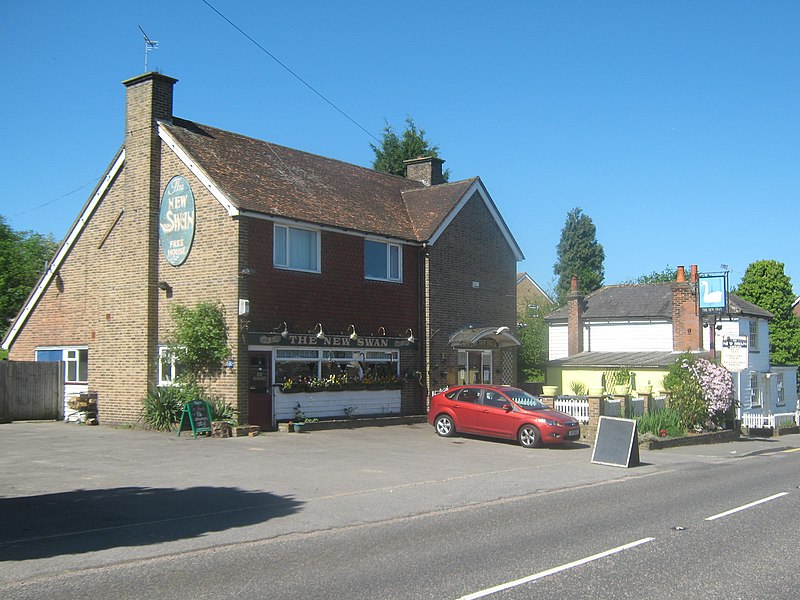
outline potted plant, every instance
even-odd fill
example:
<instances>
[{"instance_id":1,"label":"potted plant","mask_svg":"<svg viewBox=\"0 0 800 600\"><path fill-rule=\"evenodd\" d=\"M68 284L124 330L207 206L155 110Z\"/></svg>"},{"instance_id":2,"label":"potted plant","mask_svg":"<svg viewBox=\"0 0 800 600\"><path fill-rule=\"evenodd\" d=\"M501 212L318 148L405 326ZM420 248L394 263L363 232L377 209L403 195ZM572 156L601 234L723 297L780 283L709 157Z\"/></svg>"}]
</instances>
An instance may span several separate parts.
<instances>
[{"instance_id":1,"label":"potted plant","mask_svg":"<svg viewBox=\"0 0 800 600\"><path fill-rule=\"evenodd\" d=\"M542 386L542 395L547 396L557 396L558 386L555 386L549 385L547 386Z\"/></svg>"}]
</instances>

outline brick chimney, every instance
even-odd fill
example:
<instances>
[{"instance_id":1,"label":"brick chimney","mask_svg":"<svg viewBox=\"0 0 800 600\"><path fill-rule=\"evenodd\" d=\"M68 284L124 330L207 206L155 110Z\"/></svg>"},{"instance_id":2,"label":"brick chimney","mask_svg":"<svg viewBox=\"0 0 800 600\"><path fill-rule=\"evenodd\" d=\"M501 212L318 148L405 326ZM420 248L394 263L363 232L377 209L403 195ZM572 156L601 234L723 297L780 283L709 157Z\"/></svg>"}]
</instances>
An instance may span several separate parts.
<instances>
[{"instance_id":1,"label":"brick chimney","mask_svg":"<svg viewBox=\"0 0 800 600\"><path fill-rule=\"evenodd\" d=\"M579 290L577 275L572 275L570 291L566 297L568 308L568 357L583 351L583 335L582 328L583 296Z\"/></svg>"},{"instance_id":2,"label":"brick chimney","mask_svg":"<svg viewBox=\"0 0 800 600\"><path fill-rule=\"evenodd\" d=\"M406 178L422 182L427 187L444 183L442 166L445 160L431 156L421 157L404 161L407 168Z\"/></svg>"},{"instance_id":3,"label":"brick chimney","mask_svg":"<svg viewBox=\"0 0 800 600\"><path fill-rule=\"evenodd\" d=\"M678 265L676 281L672 285L672 312L673 334L673 350L682 352L687 351L696 351L702 349L702 327L697 296L697 290L698 274L696 265L691 265L690 282L686 281L685 268Z\"/></svg>"}]
</instances>

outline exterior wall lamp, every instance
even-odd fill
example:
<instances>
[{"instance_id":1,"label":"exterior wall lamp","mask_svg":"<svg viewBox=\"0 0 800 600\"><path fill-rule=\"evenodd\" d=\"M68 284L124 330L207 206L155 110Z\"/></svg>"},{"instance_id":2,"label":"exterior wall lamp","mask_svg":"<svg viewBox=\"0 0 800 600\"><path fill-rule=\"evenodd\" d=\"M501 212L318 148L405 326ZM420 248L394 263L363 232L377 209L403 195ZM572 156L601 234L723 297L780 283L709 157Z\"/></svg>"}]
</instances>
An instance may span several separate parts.
<instances>
[{"instance_id":1,"label":"exterior wall lamp","mask_svg":"<svg viewBox=\"0 0 800 600\"><path fill-rule=\"evenodd\" d=\"M172 298L173 293L173 289L166 281L162 280L157 282L157 287L165 292L167 298Z\"/></svg>"},{"instance_id":2,"label":"exterior wall lamp","mask_svg":"<svg viewBox=\"0 0 800 600\"><path fill-rule=\"evenodd\" d=\"M386 331L384 327L382 326L378 328L378 334L381 335L386 336Z\"/></svg>"},{"instance_id":3,"label":"exterior wall lamp","mask_svg":"<svg viewBox=\"0 0 800 600\"><path fill-rule=\"evenodd\" d=\"M406 330L406 332L408 335L407 339L410 343L414 343L416 340L416 338L414 338L412 330L410 328Z\"/></svg>"},{"instance_id":4,"label":"exterior wall lamp","mask_svg":"<svg viewBox=\"0 0 800 600\"><path fill-rule=\"evenodd\" d=\"M326 339L326 337L324 333L322 324L318 323L314 328L312 332L319 328L319 330L316 334L316 338L322 340Z\"/></svg>"},{"instance_id":5,"label":"exterior wall lamp","mask_svg":"<svg viewBox=\"0 0 800 600\"><path fill-rule=\"evenodd\" d=\"M349 333L352 329L352 333L350 333L349 338L354 341L358 339L358 336L356 332L355 326L351 324L348 329Z\"/></svg>"},{"instance_id":6,"label":"exterior wall lamp","mask_svg":"<svg viewBox=\"0 0 800 600\"><path fill-rule=\"evenodd\" d=\"M281 328L281 324L283 327L280 334L284 339L288 337L289 333L287 324L284 320L276 329L276 330Z\"/></svg>"}]
</instances>

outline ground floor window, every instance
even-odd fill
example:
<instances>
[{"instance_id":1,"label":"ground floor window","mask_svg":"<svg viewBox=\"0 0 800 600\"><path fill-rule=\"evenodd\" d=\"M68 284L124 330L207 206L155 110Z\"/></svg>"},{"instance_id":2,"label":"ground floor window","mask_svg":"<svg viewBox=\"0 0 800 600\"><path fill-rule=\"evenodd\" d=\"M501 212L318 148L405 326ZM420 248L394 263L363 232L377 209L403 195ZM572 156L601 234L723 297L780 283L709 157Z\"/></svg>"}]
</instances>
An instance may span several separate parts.
<instances>
[{"instance_id":1,"label":"ground floor window","mask_svg":"<svg viewBox=\"0 0 800 600\"><path fill-rule=\"evenodd\" d=\"M761 395L761 391L759 385L759 373L754 371L749 373L750 393L750 407L758 407L762 406Z\"/></svg>"},{"instance_id":2,"label":"ground floor window","mask_svg":"<svg viewBox=\"0 0 800 600\"><path fill-rule=\"evenodd\" d=\"M275 382L280 384L289 379L326 379L332 376L339 376L356 382L371 378L399 377L399 351L322 350L316 349L293 349L276 349L275 354Z\"/></svg>"},{"instance_id":3,"label":"ground floor window","mask_svg":"<svg viewBox=\"0 0 800 600\"><path fill-rule=\"evenodd\" d=\"M480 351L458 350L458 385L477 384L488 384L492 383L492 351Z\"/></svg>"},{"instance_id":4,"label":"ground floor window","mask_svg":"<svg viewBox=\"0 0 800 600\"><path fill-rule=\"evenodd\" d=\"M35 360L41 362L64 362L65 368L65 383L88 383L88 348L74 347L49 347L35 350Z\"/></svg>"},{"instance_id":5,"label":"ground floor window","mask_svg":"<svg viewBox=\"0 0 800 600\"><path fill-rule=\"evenodd\" d=\"M176 379L184 370L182 365L176 361L174 354L167 346L159 346L158 378L158 386L169 386L173 385Z\"/></svg>"}]
</instances>

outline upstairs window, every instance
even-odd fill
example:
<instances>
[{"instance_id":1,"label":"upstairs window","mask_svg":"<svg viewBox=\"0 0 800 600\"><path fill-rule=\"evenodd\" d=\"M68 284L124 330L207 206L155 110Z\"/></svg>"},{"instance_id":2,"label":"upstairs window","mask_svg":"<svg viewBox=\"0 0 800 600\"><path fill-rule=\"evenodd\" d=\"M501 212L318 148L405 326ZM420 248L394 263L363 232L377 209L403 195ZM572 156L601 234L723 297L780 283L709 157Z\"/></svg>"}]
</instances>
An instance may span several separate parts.
<instances>
[{"instance_id":1,"label":"upstairs window","mask_svg":"<svg viewBox=\"0 0 800 600\"><path fill-rule=\"evenodd\" d=\"M749 320L749 352L759 352L759 348L758 323L756 320Z\"/></svg>"},{"instance_id":2,"label":"upstairs window","mask_svg":"<svg viewBox=\"0 0 800 600\"><path fill-rule=\"evenodd\" d=\"M315 230L284 226L276 224L274 228L274 267L319 273L320 256L319 231Z\"/></svg>"},{"instance_id":3,"label":"upstairs window","mask_svg":"<svg viewBox=\"0 0 800 600\"><path fill-rule=\"evenodd\" d=\"M364 270L365 278L370 279L397 282L402 281L402 257L401 248L398 244L393 244L371 240L365 240L364 251Z\"/></svg>"}]
</instances>

